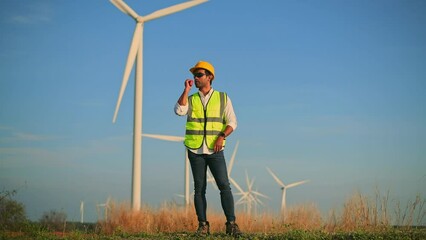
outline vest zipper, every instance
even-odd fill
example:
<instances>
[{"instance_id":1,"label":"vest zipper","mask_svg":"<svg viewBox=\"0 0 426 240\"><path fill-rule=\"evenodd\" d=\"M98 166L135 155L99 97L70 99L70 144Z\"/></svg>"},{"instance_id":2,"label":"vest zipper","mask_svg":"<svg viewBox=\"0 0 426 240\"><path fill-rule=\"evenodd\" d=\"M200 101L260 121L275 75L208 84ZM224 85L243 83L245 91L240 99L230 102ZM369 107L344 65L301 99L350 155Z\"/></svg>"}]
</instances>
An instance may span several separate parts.
<instances>
[{"instance_id":1,"label":"vest zipper","mask_svg":"<svg viewBox=\"0 0 426 240\"><path fill-rule=\"evenodd\" d=\"M212 96L213 96L214 90L213 91L210 96L209 100L208 100L206 105L202 104L203 105L204 117L204 135L203 137L206 144L207 145L208 145L207 142L207 138L206 134L207 128L207 107L209 103ZM201 97L199 93L198 93L200 98L200 102L201 101Z\"/></svg>"},{"instance_id":2,"label":"vest zipper","mask_svg":"<svg viewBox=\"0 0 426 240\"><path fill-rule=\"evenodd\" d=\"M206 108L204 108L204 137L203 135L204 140L206 143L207 144L206 132L207 128L207 116L206 112L207 112Z\"/></svg>"}]
</instances>

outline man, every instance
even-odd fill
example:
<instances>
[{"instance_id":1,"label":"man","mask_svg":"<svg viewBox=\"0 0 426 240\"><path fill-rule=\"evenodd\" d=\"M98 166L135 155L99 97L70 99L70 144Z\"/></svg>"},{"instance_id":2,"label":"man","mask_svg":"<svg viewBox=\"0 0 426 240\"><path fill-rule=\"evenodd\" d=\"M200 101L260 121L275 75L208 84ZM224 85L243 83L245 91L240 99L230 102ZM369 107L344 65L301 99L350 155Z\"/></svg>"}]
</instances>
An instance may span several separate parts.
<instances>
[{"instance_id":1,"label":"man","mask_svg":"<svg viewBox=\"0 0 426 240\"><path fill-rule=\"evenodd\" d=\"M178 100L175 107L175 114L182 116L187 115L186 132L184 143L188 150L188 155L190 162L193 175L195 192L194 197L194 204L199 223L197 233L201 235L209 235L209 225L206 214L207 204L205 195L207 183L206 178L207 168L208 166L213 176L220 191L221 203L226 219L226 233L238 237L241 233L238 226L235 222L234 201L229 182L223 150L225 145L225 138L231 134L237 127L237 122L231 101L226 93L213 90L211 85L215 77L214 67L210 63L201 61L189 70L194 75L194 80L186 79L184 91ZM198 92L188 97L188 95L195 81Z\"/></svg>"}]
</instances>

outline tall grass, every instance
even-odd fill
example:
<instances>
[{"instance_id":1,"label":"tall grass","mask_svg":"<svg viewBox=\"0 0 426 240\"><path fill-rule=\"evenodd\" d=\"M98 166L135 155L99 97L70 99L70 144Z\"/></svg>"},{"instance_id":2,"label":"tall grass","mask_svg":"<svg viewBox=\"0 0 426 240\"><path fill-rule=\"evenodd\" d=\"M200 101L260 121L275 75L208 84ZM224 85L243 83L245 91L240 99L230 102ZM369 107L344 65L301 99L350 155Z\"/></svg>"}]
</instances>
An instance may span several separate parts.
<instances>
[{"instance_id":1,"label":"tall grass","mask_svg":"<svg viewBox=\"0 0 426 240\"><path fill-rule=\"evenodd\" d=\"M397 216L397 220L396 224L402 226L422 225L424 219L426 215L426 212L424 208L426 201L425 199L422 199L420 195L417 195L415 199L416 200L409 200L406 205L404 209L401 209L401 205L400 201L397 201L396 206L395 215Z\"/></svg>"},{"instance_id":2,"label":"tall grass","mask_svg":"<svg viewBox=\"0 0 426 240\"><path fill-rule=\"evenodd\" d=\"M329 219L330 221L326 223L328 231L333 231L337 230L344 231L353 231L358 229L369 230L379 230L390 227L390 217L388 214L388 205L389 193L383 197L377 191L374 199L369 198L357 192L345 202L341 216L337 220L335 214L333 219Z\"/></svg>"},{"instance_id":3,"label":"tall grass","mask_svg":"<svg viewBox=\"0 0 426 240\"><path fill-rule=\"evenodd\" d=\"M389 191L384 196L377 190L375 196L370 198L358 192L346 200L341 211L335 210L331 211L328 217L323 217L315 204L306 204L293 207L287 210L285 217L271 213L249 214L237 211L237 221L241 229L247 233L282 233L295 230L334 232L348 232L361 230L368 231L381 231L391 228L393 222L405 227L424 224L425 211L424 207L425 201L419 196L407 203L406 207L403 211L398 201L393 220L389 210ZM192 232L199 226L193 204L186 208L173 203L164 202L159 208L154 209L146 205L136 212L130 210L129 204L121 203L112 203L110 207L107 220L99 222L102 231L107 234L116 233L146 233L150 234L157 233L188 232ZM223 213L208 209L207 215L211 226L211 232L225 232L225 219Z\"/></svg>"}]
</instances>

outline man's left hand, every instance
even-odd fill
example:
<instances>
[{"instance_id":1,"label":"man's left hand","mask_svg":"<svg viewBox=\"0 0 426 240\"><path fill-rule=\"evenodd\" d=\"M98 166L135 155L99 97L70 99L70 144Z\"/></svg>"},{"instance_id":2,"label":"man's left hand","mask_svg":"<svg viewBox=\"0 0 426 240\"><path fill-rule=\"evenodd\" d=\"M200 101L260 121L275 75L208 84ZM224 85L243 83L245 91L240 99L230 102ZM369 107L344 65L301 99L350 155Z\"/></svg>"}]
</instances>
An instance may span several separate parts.
<instances>
[{"instance_id":1,"label":"man's left hand","mask_svg":"<svg viewBox=\"0 0 426 240\"><path fill-rule=\"evenodd\" d=\"M216 141L214 148L214 152L216 152L216 153L222 150L223 146L223 142L224 138L220 136L219 136Z\"/></svg>"}]
</instances>

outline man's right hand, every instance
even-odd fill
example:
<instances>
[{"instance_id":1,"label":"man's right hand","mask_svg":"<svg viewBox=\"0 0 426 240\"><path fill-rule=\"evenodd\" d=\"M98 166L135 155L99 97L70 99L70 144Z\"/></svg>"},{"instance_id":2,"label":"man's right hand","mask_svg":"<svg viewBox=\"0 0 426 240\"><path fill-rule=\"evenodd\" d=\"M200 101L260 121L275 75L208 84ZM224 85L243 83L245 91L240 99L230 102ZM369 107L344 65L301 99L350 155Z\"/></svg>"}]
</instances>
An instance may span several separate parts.
<instances>
[{"instance_id":1,"label":"man's right hand","mask_svg":"<svg viewBox=\"0 0 426 240\"><path fill-rule=\"evenodd\" d=\"M192 86L194 81L191 79L186 79L185 82L185 90L189 92L189 90L190 90Z\"/></svg>"},{"instance_id":2,"label":"man's right hand","mask_svg":"<svg viewBox=\"0 0 426 240\"><path fill-rule=\"evenodd\" d=\"M190 79L186 79L184 83L185 88L182 94L178 100L178 104L181 106L185 106L187 105L187 101L189 93L194 82L194 80Z\"/></svg>"}]
</instances>

